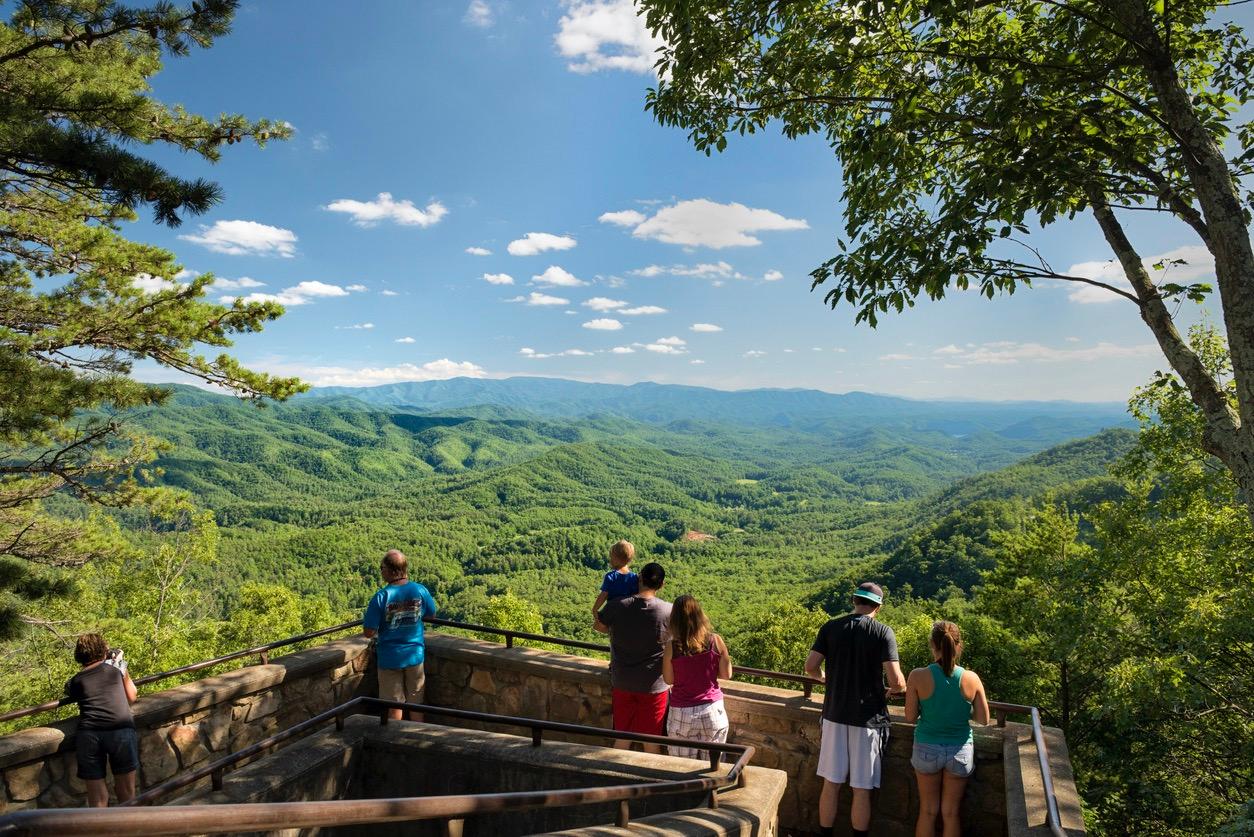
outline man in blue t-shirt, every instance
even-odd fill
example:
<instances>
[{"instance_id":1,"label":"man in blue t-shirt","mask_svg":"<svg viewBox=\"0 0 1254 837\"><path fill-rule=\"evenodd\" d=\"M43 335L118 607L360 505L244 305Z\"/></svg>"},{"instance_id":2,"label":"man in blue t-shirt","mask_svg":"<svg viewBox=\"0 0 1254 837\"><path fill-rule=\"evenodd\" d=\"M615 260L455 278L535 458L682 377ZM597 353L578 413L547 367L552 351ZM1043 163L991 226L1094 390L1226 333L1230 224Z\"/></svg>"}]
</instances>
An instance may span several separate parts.
<instances>
[{"instance_id":1,"label":"man in blue t-shirt","mask_svg":"<svg viewBox=\"0 0 1254 837\"><path fill-rule=\"evenodd\" d=\"M369 639L377 636L376 647L380 699L422 704L425 684L424 659L424 617L434 616L438 609L427 587L409 580L407 559L400 550L392 549L385 554L380 569L385 585L374 595L366 609L363 621L363 633ZM389 718L398 720L402 718L402 709L389 709ZM421 712L410 712L410 720L423 721Z\"/></svg>"}]
</instances>

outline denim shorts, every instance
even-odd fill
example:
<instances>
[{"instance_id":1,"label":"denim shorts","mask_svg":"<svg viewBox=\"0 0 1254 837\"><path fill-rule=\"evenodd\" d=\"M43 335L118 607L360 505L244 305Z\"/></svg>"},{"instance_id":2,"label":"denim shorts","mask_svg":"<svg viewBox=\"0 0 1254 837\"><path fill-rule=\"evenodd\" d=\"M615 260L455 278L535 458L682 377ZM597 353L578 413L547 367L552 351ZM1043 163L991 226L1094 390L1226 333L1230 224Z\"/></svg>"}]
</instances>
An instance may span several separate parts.
<instances>
[{"instance_id":1,"label":"denim shorts","mask_svg":"<svg viewBox=\"0 0 1254 837\"><path fill-rule=\"evenodd\" d=\"M970 777L975 768L973 741L958 745L946 745L915 742L910 764L921 774L934 774L943 769L955 777L962 778Z\"/></svg>"},{"instance_id":2,"label":"denim shorts","mask_svg":"<svg viewBox=\"0 0 1254 837\"><path fill-rule=\"evenodd\" d=\"M132 772L138 768L137 734L134 728L122 728L111 730L80 730L76 732L77 777L84 780L95 780L104 779L106 775L106 761L115 776Z\"/></svg>"}]
</instances>

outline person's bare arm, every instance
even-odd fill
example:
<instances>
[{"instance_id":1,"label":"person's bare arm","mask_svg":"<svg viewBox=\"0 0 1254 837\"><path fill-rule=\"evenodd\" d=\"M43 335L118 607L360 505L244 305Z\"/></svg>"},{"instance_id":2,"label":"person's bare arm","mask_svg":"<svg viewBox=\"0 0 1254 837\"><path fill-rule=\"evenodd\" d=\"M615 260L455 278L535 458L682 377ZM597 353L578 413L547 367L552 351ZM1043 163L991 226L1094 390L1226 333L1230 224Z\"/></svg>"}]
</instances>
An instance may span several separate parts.
<instances>
[{"instance_id":1,"label":"person's bare arm","mask_svg":"<svg viewBox=\"0 0 1254 837\"><path fill-rule=\"evenodd\" d=\"M883 668L888 684L888 691L890 695L899 696L906 690L906 679L902 672L898 661L897 660L883 662Z\"/></svg>"},{"instance_id":2,"label":"person's bare arm","mask_svg":"<svg viewBox=\"0 0 1254 837\"><path fill-rule=\"evenodd\" d=\"M135 684L128 672L123 672L123 684L128 703L133 704L138 698L138 692Z\"/></svg>"},{"instance_id":3,"label":"person's bare arm","mask_svg":"<svg viewBox=\"0 0 1254 837\"><path fill-rule=\"evenodd\" d=\"M804 667L805 674L813 678L823 680L823 667L825 659L823 654L817 651L811 650L806 660Z\"/></svg>"},{"instance_id":4,"label":"person's bare arm","mask_svg":"<svg viewBox=\"0 0 1254 837\"><path fill-rule=\"evenodd\" d=\"M974 680L975 694L972 703L972 720L981 725L986 725L990 722L991 712L982 682L974 672L967 672L965 676L969 676Z\"/></svg>"},{"instance_id":5,"label":"person's bare arm","mask_svg":"<svg viewBox=\"0 0 1254 837\"><path fill-rule=\"evenodd\" d=\"M595 621L600 611L605 604L608 598L608 593L603 590L598 594L593 607L593 612L594 619Z\"/></svg>"},{"instance_id":6,"label":"person's bare arm","mask_svg":"<svg viewBox=\"0 0 1254 837\"><path fill-rule=\"evenodd\" d=\"M728 650L721 636L714 634L713 641L720 654L717 677L722 680L728 680L732 679L733 673L733 667Z\"/></svg>"},{"instance_id":7,"label":"person's bare arm","mask_svg":"<svg viewBox=\"0 0 1254 837\"><path fill-rule=\"evenodd\" d=\"M673 643L669 642L665 642L663 648L662 675L664 682L668 685L674 685L673 653Z\"/></svg>"},{"instance_id":8,"label":"person's bare arm","mask_svg":"<svg viewBox=\"0 0 1254 837\"><path fill-rule=\"evenodd\" d=\"M362 634L365 638L369 639L373 638L377 635L377 631L373 629L369 628L363 628Z\"/></svg>"},{"instance_id":9,"label":"person's bare arm","mask_svg":"<svg viewBox=\"0 0 1254 837\"><path fill-rule=\"evenodd\" d=\"M915 669L909 676L907 680L905 702L905 718L908 723L916 723L920 715L919 706L919 680L918 673L923 670Z\"/></svg>"}]
</instances>

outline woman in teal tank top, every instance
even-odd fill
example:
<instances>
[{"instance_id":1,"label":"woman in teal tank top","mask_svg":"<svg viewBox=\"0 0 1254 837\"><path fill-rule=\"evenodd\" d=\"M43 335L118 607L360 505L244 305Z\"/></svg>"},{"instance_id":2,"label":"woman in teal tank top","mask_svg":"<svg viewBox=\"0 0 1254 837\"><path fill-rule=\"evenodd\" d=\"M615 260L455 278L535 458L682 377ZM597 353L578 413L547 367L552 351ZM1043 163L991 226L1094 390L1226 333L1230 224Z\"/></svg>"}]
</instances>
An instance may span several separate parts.
<instances>
[{"instance_id":1,"label":"woman in teal tank top","mask_svg":"<svg viewBox=\"0 0 1254 837\"><path fill-rule=\"evenodd\" d=\"M908 676L905 713L907 721L915 723L912 763L916 771L920 800L920 809L915 831L916 837L935 837L937 816L943 819L943 837L957 837L961 834L960 808L967 781L974 769L974 750L970 720L987 725L990 713L982 682L975 673L956 665L962 651L961 634L957 625L943 620L933 624L929 645L935 662L926 667L914 669Z\"/></svg>"}]
</instances>

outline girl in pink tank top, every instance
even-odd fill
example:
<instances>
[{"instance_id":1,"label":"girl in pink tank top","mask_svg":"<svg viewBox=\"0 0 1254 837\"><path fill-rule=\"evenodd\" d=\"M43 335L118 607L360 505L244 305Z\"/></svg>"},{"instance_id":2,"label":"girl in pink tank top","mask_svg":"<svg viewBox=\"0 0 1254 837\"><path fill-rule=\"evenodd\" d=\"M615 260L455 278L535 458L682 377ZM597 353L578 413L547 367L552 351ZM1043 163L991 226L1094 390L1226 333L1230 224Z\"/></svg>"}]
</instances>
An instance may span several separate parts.
<instances>
[{"instance_id":1,"label":"girl in pink tank top","mask_svg":"<svg viewBox=\"0 0 1254 837\"><path fill-rule=\"evenodd\" d=\"M667 725L668 735L676 738L709 742L725 742L730 729L718 680L731 678L732 670L731 661L722 638L713 632L709 622L696 599L690 595L681 595L673 603L669 625L670 641L664 644L663 678L672 688ZM670 745L668 749L671 755L692 758L708 759L707 751L693 747Z\"/></svg>"}]
</instances>

